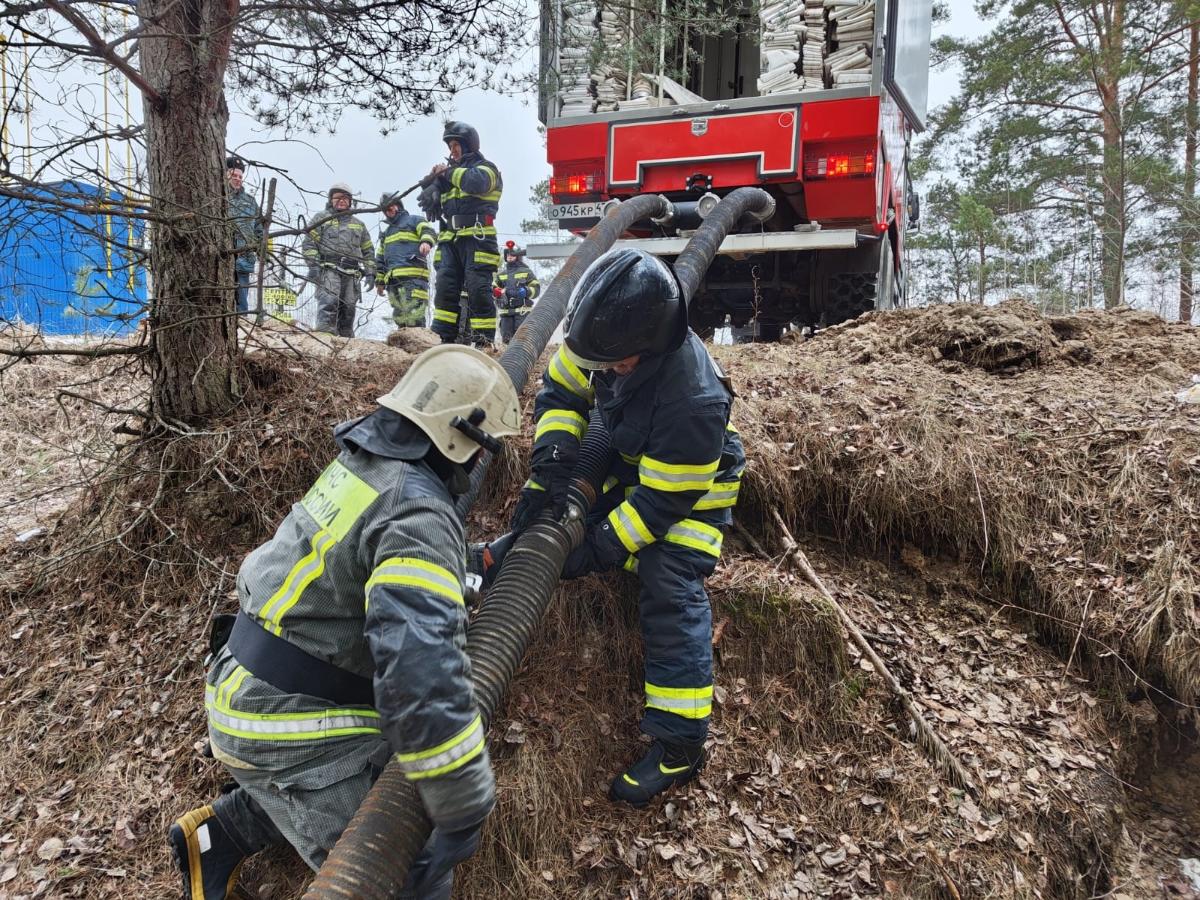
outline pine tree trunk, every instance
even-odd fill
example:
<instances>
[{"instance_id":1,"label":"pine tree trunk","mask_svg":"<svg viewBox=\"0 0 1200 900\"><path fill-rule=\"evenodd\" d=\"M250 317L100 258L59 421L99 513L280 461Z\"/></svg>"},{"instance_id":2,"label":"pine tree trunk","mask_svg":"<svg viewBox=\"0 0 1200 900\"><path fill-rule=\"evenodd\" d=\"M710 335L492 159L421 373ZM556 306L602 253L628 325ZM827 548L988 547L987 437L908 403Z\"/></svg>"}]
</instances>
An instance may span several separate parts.
<instances>
[{"instance_id":1,"label":"pine tree trunk","mask_svg":"<svg viewBox=\"0 0 1200 900\"><path fill-rule=\"evenodd\" d=\"M1120 84L1120 77L1124 47L1124 0L1117 0L1106 10L1107 34L1102 37L1101 69L1098 87L1102 105L1101 117L1103 150L1102 165L1102 208L1100 265L1105 307L1109 309L1122 304L1125 273L1126 201Z\"/></svg>"},{"instance_id":2,"label":"pine tree trunk","mask_svg":"<svg viewBox=\"0 0 1200 900\"><path fill-rule=\"evenodd\" d=\"M154 227L150 258L155 287L151 310L153 375L152 406L158 415L169 421L198 424L227 411L235 401L234 361L236 333L233 257L220 253L231 243L225 219L223 164L228 113L222 88L229 56L230 33L239 0L139 0L138 15L146 30L139 42L142 73L163 98L158 102L145 98L146 142L150 192L159 213L175 220Z\"/></svg>"},{"instance_id":3,"label":"pine tree trunk","mask_svg":"<svg viewBox=\"0 0 1200 900\"><path fill-rule=\"evenodd\" d=\"M979 260L978 283L978 302L981 306L985 304L986 282L986 245L982 234L978 240L978 256Z\"/></svg>"},{"instance_id":4,"label":"pine tree trunk","mask_svg":"<svg viewBox=\"0 0 1200 900\"><path fill-rule=\"evenodd\" d=\"M1195 226L1192 221L1196 182L1197 133L1200 119L1200 91L1198 87L1200 72L1200 22L1192 21L1190 31L1186 116L1184 184L1180 218L1183 228L1180 249L1179 321L1190 324L1192 319L1194 290L1193 277L1193 263L1195 252Z\"/></svg>"}]
</instances>

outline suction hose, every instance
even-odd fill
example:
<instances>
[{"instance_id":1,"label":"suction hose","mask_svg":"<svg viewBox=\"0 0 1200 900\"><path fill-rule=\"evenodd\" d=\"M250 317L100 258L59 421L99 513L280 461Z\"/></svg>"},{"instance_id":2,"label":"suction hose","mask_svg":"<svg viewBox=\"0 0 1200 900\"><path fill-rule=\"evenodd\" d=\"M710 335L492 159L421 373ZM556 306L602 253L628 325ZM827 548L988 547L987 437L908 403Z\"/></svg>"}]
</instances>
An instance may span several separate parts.
<instances>
[{"instance_id":1,"label":"suction hose","mask_svg":"<svg viewBox=\"0 0 1200 900\"><path fill-rule=\"evenodd\" d=\"M470 626L466 649L472 663L472 683L485 728L494 716L555 589L566 554L583 540L583 517L577 510L565 524L543 519L524 531L508 554L485 603ZM304 895L307 900L389 900L398 894L410 868L429 836L432 828L416 790L393 761L385 768ZM637 221L665 214L668 206L660 196L637 196L615 207L591 231L545 291L499 361L520 392L564 314L569 297L584 270ZM479 492L491 460L486 454L473 469L469 491L460 497L455 508L464 519ZM596 492L591 485L573 490L573 497L589 506Z\"/></svg>"},{"instance_id":2,"label":"suction hose","mask_svg":"<svg viewBox=\"0 0 1200 900\"><path fill-rule=\"evenodd\" d=\"M735 190L721 200L698 228L674 264L674 270L681 284L686 302L690 303L716 253L724 239L743 216L749 215L761 222L770 217L775 208L774 200L767 192L759 188L743 187Z\"/></svg>"}]
</instances>

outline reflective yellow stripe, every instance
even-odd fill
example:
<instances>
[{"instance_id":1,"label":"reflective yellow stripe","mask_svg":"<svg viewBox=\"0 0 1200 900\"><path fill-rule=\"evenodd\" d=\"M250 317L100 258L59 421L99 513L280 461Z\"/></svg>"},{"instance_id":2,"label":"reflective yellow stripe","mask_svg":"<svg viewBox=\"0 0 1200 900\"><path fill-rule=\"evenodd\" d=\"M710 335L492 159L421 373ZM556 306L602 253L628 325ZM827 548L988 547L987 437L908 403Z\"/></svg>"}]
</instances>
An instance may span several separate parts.
<instances>
[{"instance_id":1,"label":"reflective yellow stripe","mask_svg":"<svg viewBox=\"0 0 1200 900\"><path fill-rule=\"evenodd\" d=\"M642 455L640 454L636 456L630 456L620 452L621 459L628 464L633 465L638 465L642 459Z\"/></svg>"},{"instance_id":2,"label":"reflective yellow stripe","mask_svg":"<svg viewBox=\"0 0 1200 900\"><path fill-rule=\"evenodd\" d=\"M428 269L424 267L408 266L404 266L391 269L388 273L388 278L413 277L425 279L428 278Z\"/></svg>"},{"instance_id":3,"label":"reflective yellow stripe","mask_svg":"<svg viewBox=\"0 0 1200 900\"><path fill-rule=\"evenodd\" d=\"M439 243L451 241L455 239L455 232L450 229L444 229L439 233L438 238Z\"/></svg>"},{"instance_id":4,"label":"reflective yellow stripe","mask_svg":"<svg viewBox=\"0 0 1200 900\"><path fill-rule=\"evenodd\" d=\"M413 780L434 777L453 771L463 766L481 753L484 746L484 734L481 717L477 717L463 730L448 740L434 747L413 753L396 754L395 759L409 780Z\"/></svg>"},{"instance_id":5,"label":"reflective yellow stripe","mask_svg":"<svg viewBox=\"0 0 1200 900\"><path fill-rule=\"evenodd\" d=\"M535 441L540 439L545 434L556 431L563 431L581 439L587 427L587 422L583 416L570 410L547 410L538 421L535 433Z\"/></svg>"},{"instance_id":6,"label":"reflective yellow stripe","mask_svg":"<svg viewBox=\"0 0 1200 900\"><path fill-rule=\"evenodd\" d=\"M638 558L633 555L628 556L623 565L623 570L635 573L638 571Z\"/></svg>"},{"instance_id":7,"label":"reflective yellow stripe","mask_svg":"<svg viewBox=\"0 0 1200 900\"><path fill-rule=\"evenodd\" d=\"M704 464L667 463L653 458L647 454L642 456L639 465L639 481L643 485L657 490L675 492L697 490L707 491L712 487L719 462L719 458Z\"/></svg>"},{"instance_id":8,"label":"reflective yellow stripe","mask_svg":"<svg viewBox=\"0 0 1200 900\"><path fill-rule=\"evenodd\" d=\"M464 604L461 587L455 575L441 566L421 559L405 557L395 557L384 560L372 573L365 586L366 602L369 607L371 589L377 585L395 585L418 588L450 600L460 605Z\"/></svg>"},{"instance_id":9,"label":"reflective yellow stripe","mask_svg":"<svg viewBox=\"0 0 1200 900\"><path fill-rule=\"evenodd\" d=\"M383 243L388 244L400 241L404 241L416 243L420 240L418 234L412 231L400 231L385 235L383 239Z\"/></svg>"},{"instance_id":10,"label":"reflective yellow stripe","mask_svg":"<svg viewBox=\"0 0 1200 900\"><path fill-rule=\"evenodd\" d=\"M572 393L591 403L594 395L594 391L587 376L583 374L582 370L564 354L561 346L551 360L547 370L551 380L565 388Z\"/></svg>"},{"instance_id":11,"label":"reflective yellow stripe","mask_svg":"<svg viewBox=\"0 0 1200 900\"><path fill-rule=\"evenodd\" d=\"M433 313L433 320L456 324L458 321L459 315L457 311L449 310L435 309Z\"/></svg>"},{"instance_id":12,"label":"reflective yellow stripe","mask_svg":"<svg viewBox=\"0 0 1200 900\"><path fill-rule=\"evenodd\" d=\"M263 621L266 629L277 635L282 631L281 618L299 600L307 586L324 572L326 554L337 542L331 534L323 529L313 535L311 542L311 551L296 563L285 578L283 583L256 615Z\"/></svg>"},{"instance_id":13,"label":"reflective yellow stripe","mask_svg":"<svg viewBox=\"0 0 1200 900\"><path fill-rule=\"evenodd\" d=\"M495 266L499 264L499 255L497 254L476 250L474 253L473 261L478 264Z\"/></svg>"},{"instance_id":14,"label":"reflective yellow stripe","mask_svg":"<svg viewBox=\"0 0 1200 900\"><path fill-rule=\"evenodd\" d=\"M540 491L544 491L545 487L532 479L529 479L524 485L523 487L528 489Z\"/></svg>"},{"instance_id":15,"label":"reflective yellow stripe","mask_svg":"<svg viewBox=\"0 0 1200 900\"><path fill-rule=\"evenodd\" d=\"M714 482L711 489L694 505L693 510L697 511L736 506L740 488L740 480L729 482Z\"/></svg>"},{"instance_id":16,"label":"reflective yellow stripe","mask_svg":"<svg viewBox=\"0 0 1200 900\"><path fill-rule=\"evenodd\" d=\"M628 552L632 554L654 542L654 538L635 507L628 501L624 501L610 512L607 518L618 538Z\"/></svg>"},{"instance_id":17,"label":"reflective yellow stripe","mask_svg":"<svg viewBox=\"0 0 1200 900\"><path fill-rule=\"evenodd\" d=\"M422 288L410 288L410 296L415 299L426 301L429 299L429 294L427 290Z\"/></svg>"},{"instance_id":18,"label":"reflective yellow stripe","mask_svg":"<svg viewBox=\"0 0 1200 900\"><path fill-rule=\"evenodd\" d=\"M692 549L719 558L724 535L719 529L709 524L692 519L684 519L671 526L664 538L667 542Z\"/></svg>"},{"instance_id":19,"label":"reflective yellow stripe","mask_svg":"<svg viewBox=\"0 0 1200 900\"><path fill-rule=\"evenodd\" d=\"M702 687L690 688L664 687L645 682L646 707L658 709L687 718L699 719L708 717L711 713L713 690L712 684Z\"/></svg>"},{"instance_id":20,"label":"reflective yellow stripe","mask_svg":"<svg viewBox=\"0 0 1200 900\"><path fill-rule=\"evenodd\" d=\"M608 476L605 480L602 487L602 493L606 493L616 487L620 482L615 476Z\"/></svg>"}]
</instances>

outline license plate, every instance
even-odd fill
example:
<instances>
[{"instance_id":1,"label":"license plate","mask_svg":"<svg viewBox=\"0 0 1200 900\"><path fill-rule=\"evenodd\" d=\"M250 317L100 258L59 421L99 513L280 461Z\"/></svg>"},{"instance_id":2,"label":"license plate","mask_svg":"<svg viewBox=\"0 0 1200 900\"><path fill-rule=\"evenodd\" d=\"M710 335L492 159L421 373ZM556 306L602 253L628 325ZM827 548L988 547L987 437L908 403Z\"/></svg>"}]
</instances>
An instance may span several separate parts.
<instances>
[{"instance_id":1,"label":"license plate","mask_svg":"<svg viewBox=\"0 0 1200 900\"><path fill-rule=\"evenodd\" d=\"M554 220L597 218L601 218L603 214L604 201L582 203L553 205L549 208L549 219Z\"/></svg>"}]
</instances>

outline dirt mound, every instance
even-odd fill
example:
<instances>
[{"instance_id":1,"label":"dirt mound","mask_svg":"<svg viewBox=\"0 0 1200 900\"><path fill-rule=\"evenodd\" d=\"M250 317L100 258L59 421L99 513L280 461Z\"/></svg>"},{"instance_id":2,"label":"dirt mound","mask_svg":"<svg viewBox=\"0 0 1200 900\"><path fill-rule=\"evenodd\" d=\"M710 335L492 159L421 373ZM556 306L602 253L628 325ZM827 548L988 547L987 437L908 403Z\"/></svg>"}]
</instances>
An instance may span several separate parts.
<instances>
[{"instance_id":1,"label":"dirt mound","mask_svg":"<svg viewBox=\"0 0 1200 900\"><path fill-rule=\"evenodd\" d=\"M1039 324L1025 304L1008 303L994 313L938 308L866 316L798 347L721 348L718 354L744 393L735 415L759 457L751 462L744 503L780 505L810 528L831 533L857 546L899 555L906 544L973 563L1065 651L1102 668L1118 690L1152 690L1193 710L1200 694L1200 409L1174 401L1180 373L1200 372L1200 333L1125 311L1068 317L1073 340L1091 348L1090 361L1039 351L1037 368L983 367L945 358L943 335L966 333L960 323L972 322L989 337L973 351L975 360L1013 359L1011 347L1031 345L1031 337L1068 332L1061 319Z\"/></svg>"},{"instance_id":2,"label":"dirt mound","mask_svg":"<svg viewBox=\"0 0 1200 900\"><path fill-rule=\"evenodd\" d=\"M1200 338L1190 326L1168 323L1152 313L1125 308L1107 312L1091 310L1068 316L1044 317L1026 301L1012 300L993 306L954 304L883 313L870 313L819 333L806 351L834 355L846 361L863 364L878 360L887 366L905 358L929 362L943 371L956 371L965 366L1003 374L1028 368L1087 364L1156 369L1162 378L1177 383L1184 378L1186 362L1200 352Z\"/></svg>"},{"instance_id":3,"label":"dirt mound","mask_svg":"<svg viewBox=\"0 0 1200 900\"><path fill-rule=\"evenodd\" d=\"M462 868L458 897L1092 897L1117 889L1126 777L1158 714L1147 700L1130 707L1122 691L1137 687L1165 708L1196 694L1198 410L1174 404L1172 372L1150 373L1160 363L1200 372L1200 345L1191 334L1122 313L1073 316L1071 329L1012 304L995 316L933 310L866 316L803 344L718 349L742 394L734 412L751 460L737 519L774 553L773 508L806 534L805 549L829 586L983 790L977 802L950 787L915 745L905 717L814 592L778 567L752 556L734 535L710 586L716 618L717 684L710 761L701 779L645 812L615 810L603 796L609 778L636 752L641 680L634 580L623 573L563 587L490 735L501 795L478 857ZM0 778L15 788L0 805L0 898L169 896L177 887L161 845L167 824L182 810L211 796L225 778L219 765L203 757L202 664L209 615L235 606L234 578L243 554L264 538L333 453L328 426L365 410L408 364L404 353L347 361L324 336L310 353L290 331L274 330L245 365L246 402L211 434L167 440L156 455L116 461L100 471L129 480L117 507L99 490L39 546L3 556L4 630L12 650L0 659ZM528 434L500 463L473 521L476 537L498 531L525 472ZM298 897L308 874L291 853L276 853L246 868L246 896ZM1069 351L1070 340L1088 346L1090 359Z\"/></svg>"}]
</instances>

